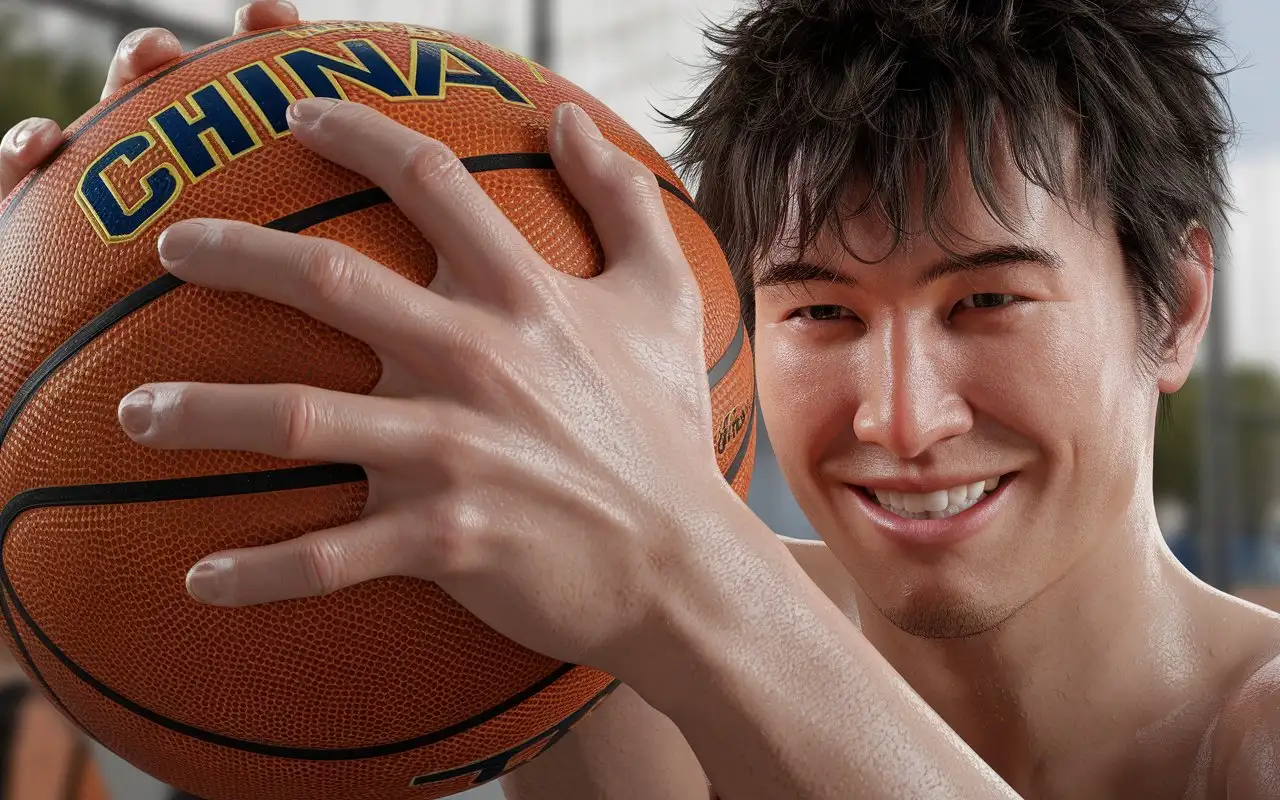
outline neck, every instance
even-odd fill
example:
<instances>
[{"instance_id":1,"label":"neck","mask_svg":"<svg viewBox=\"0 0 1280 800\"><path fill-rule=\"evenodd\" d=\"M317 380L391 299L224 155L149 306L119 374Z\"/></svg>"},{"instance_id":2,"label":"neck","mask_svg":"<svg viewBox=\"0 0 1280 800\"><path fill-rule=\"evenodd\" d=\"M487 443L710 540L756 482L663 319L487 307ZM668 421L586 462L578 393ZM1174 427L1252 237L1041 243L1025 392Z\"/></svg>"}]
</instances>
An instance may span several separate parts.
<instances>
[{"instance_id":1,"label":"neck","mask_svg":"<svg viewBox=\"0 0 1280 800\"><path fill-rule=\"evenodd\" d=\"M993 630L965 639L923 640L901 632L871 608L863 609L863 632L916 691L996 770L1017 784L1037 780L1037 774L1064 759L1105 768L1108 742L1133 745L1137 738L1165 735L1182 714L1195 714L1185 703L1193 683L1202 679L1204 657L1190 635L1188 598L1196 581L1170 554L1155 523L1153 507L1139 503L1062 577Z\"/></svg>"}]
</instances>

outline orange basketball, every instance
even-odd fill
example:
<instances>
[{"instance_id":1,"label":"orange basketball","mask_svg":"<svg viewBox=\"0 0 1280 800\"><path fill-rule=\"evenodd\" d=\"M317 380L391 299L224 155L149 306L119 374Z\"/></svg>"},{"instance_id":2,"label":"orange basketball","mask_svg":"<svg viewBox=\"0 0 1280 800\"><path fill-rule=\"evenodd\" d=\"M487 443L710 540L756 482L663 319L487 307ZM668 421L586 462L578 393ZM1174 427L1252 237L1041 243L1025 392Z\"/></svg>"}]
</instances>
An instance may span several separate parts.
<instances>
[{"instance_id":1,"label":"orange basketball","mask_svg":"<svg viewBox=\"0 0 1280 800\"><path fill-rule=\"evenodd\" d=\"M368 347L293 310L252 297L186 285L159 266L155 240L168 225L192 217L229 218L343 242L425 285L436 270L433 250L379 189L307 151L286 131L285 110L303 96L342 97L364 103L449 145L542 255L566 274L597 275L603 255L586 216L559 179L546 149L550 113L562 100L580 103L609 138L649 166L661 181L667 209L705 298L705 362L717 417L712 436L725 478L745 497L754 458L754 371L733 282L719 246L670 167L633 129L582 90L530 60L460 35L399 24L319 23L248 34L210 45L125 88L74 124L66 148L0 205L0 387L6 408L0 426L0 490L3 494L0 564L6 634L14 653L57 706L108 748L167 783L210 800L423 800L455 794L516 768L552 744L617 685L612 676L537 655L494 633L431 583L407 579L379 580L325 597L244 609L208 608L187 597L186 569L214 551L272 543L355 520L366 499L365 475L359 466L290 462L249 453L157 451L133 443L117 425L117 402L137 385L150 382L303 383L346 392L370 392L379 380L379 363Z\"/></svg>"}]
</instances>

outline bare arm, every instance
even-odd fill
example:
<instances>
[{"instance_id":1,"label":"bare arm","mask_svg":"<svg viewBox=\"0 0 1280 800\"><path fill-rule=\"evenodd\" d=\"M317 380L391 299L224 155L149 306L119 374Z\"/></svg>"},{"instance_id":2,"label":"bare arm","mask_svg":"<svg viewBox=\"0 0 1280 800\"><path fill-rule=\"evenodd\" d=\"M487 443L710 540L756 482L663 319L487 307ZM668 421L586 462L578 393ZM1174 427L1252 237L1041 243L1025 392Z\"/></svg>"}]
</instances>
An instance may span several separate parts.
<instances>
[{"instance_id":1,"label":"bare arm","mask_svg":"<svg viewBox=\"0 0 1280 800\"><path fill-rule=\"evenodd\" d=\"M645 703L634 691L623 685L558 743L500 781L507 800L563 800L570 798L613 800L708 800L709 791L703 770L684 738L672 722Z\"/></svg>"},{"instance_id":2,"label":"bare arm","mask_svg":"<svg viewBox=\"0 0 1280 800\"><path fill-rule=\"evenodd\" d=\"M723 581L711 586L672 574L671 586L699 586L699 594L686 592L648 636L647 645L632 652L647 663L630 665L631 685L641 697L676 723L723 800L770 800L781 797L828 800L922 797L971 798L1017 798L1016 794L898 675L839 608L818 588L749 510L743 505L724 519L750 548L736 553Z\"/></svg>"},{"instance_id":3,"label":"bare arm","mask_svg":"<svg viewBox=\"0 0 1280 800\"><path fill-rule=\"evenodd\" d=\"M630 688L622 685L610 698L575 728L565 739L529 764L501 780L507 800L563 800L567 798L603 798L615 800L717 800L695 755L674 723L646 703ZM856 624L857 612L850 577L820 542L779 537L805 572Z\"/></svg>"}]
</instances>

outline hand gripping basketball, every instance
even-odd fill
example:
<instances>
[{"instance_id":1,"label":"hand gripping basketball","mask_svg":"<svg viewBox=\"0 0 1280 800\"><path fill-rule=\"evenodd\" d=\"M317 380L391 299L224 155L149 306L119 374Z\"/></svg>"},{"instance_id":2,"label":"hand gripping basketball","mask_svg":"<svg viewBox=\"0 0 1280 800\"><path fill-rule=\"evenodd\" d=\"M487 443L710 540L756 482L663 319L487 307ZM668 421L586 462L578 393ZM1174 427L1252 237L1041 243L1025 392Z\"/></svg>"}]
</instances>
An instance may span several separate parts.
<instances>
[{"instance_id":1,"label":"hand gripping basketball","mask_svg":"<svg viewBox=\"0 0 1280 800\"><path fill-rule=\"evenodd\" d=\"M309 99L290 108L290 129L306 147L380 185L438 251L442 266L426 288L337 243L221 220L188 221L169 228L158 243L162 261L181 280L219 290L245 292L291 306L370 345L382 362L382 380L370 396L291 386L164 384L143 386L120 402L119 420L136 442L157 448L245 450L291 459L358 462L369 474L369 501L357 521L274 545L211 555L191 569L187 583L193 597L231 607L325 594L381 576L412 576L436 582L488 625L528 648L559 659L606 669L625 680L646 627L664 619L664 605L710 581L714 553L742 549L722 520L739 501L723 480L706 432L711 426L698 287L675 239L653 173L604 139L576 105L559 106L549 139L556 168L594 223L607 260L603 274L588 281L558 272L542 260L448 148L358 104Z\"/></svg>"}]
</instances>

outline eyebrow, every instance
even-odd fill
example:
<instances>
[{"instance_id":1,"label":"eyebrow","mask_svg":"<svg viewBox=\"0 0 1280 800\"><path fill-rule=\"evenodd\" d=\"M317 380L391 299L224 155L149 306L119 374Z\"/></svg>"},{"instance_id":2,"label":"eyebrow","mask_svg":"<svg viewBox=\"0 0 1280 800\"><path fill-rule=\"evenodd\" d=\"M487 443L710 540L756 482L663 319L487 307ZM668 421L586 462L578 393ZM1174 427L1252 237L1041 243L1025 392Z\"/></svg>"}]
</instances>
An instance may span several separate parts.
<instances>
[{"instance_id":1,"label":"eyebrow","mask_svg":"<svg viewBox=\"0 0 1280 800\"><path fill-rule=\"evenodd\" d=\"M921 288L949 275L1025 263L1038 265L1055 270L1064 269L1063 261L1058 255L1042 248L1009 245L990 248L970 254L946 257L924 272L916 281L916 287ZM857 286L857 280L852 276L822 264L801 260L767 262L756 270L755 283L757 288L817 281L852 287Z\"/></svg>"}]
</instances>

